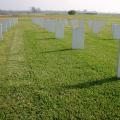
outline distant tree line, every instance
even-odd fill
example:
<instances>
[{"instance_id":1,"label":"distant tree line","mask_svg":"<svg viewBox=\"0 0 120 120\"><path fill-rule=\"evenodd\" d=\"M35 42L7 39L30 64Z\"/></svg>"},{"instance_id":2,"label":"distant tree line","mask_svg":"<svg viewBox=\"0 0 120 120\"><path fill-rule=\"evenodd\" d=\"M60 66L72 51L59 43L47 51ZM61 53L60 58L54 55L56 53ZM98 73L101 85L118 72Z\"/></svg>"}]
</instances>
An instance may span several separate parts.
<instances>
[{"instance_id":1,"label":"distant tree line","mask_svg":"<svg viewBox=\"0 0 120 120\"><path fill-rule=\"evenodd\" d=\"M28 9L30 10L20 10L22 11L14 10L0 10L0 15L17 15L15 16L19 15L23 15L38 14L61 14L68 15L66 14L70 15L83 14L89 14L93 15L98 14L97 12L93 11L86 11L88 10L80 11L73 10L65 11L59 11L45 10L44 11L39 8L33 6Z\"/></svg>"}]
</instances>

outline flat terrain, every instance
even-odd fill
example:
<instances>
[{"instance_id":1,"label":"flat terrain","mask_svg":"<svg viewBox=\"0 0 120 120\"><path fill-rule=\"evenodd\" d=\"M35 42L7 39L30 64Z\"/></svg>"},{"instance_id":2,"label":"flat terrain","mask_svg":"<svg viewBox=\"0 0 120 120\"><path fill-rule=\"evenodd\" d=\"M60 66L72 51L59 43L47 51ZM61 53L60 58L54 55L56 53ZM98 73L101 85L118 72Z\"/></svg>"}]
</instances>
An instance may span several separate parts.
<instances>
[{"instance_id":1,"label":"flat terrain","mask_svg":"<svg viewBox=\"0 0 120 120\"><path fill-rule=\"evenodd\" d=\"M111 26L112 22L119 23L120 21L120 17L110 16L89 16L73 16L68 18L77 18L86 20L85 29L85 49L81 50L71 50L72 36L72 30L69 26L65 28L65 36L63 40L56 40L54 33L49 33L45 30L36 25L32 24L31 19L27 17L21 17L18 24L6 33L4 35L4 40L0 42L0 120L120 120L120 80L116 78L116 69L118 57L118 50L119 42L112 39L112 33ZM104 20L108 23L106 25L98 35L94 34L89 28L87 24L87 19L97 19ZM56 16L51 16L54 18L59 17L57 14ZM66 16L59 16L64 17Z\"/></svg>"}]
</instances>

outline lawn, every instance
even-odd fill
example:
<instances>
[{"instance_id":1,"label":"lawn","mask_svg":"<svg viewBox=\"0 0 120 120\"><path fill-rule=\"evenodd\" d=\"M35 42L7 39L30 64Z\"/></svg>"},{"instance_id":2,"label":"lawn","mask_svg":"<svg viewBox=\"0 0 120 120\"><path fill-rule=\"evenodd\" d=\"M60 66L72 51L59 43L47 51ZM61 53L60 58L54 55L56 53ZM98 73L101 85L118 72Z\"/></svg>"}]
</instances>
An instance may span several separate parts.
<instances>
[{"instance_id":1,"label":"lawn","mask_svg":"<svg viewBox=\"0 0 120 120\"><path fill-rule=\"evenodd\" d=\"M55 15L51 18L59 18L63 17L85 19L85 49L73 50L71 49L72 37L72 30L70 26L65 28L65 36L63 40L59 40L55 39L54 33L49 33L45 30L36 25L32 24L31 17L19 17L19 24L18 24L6 33L4 35L4 40L0 42L0 120L120 120L120 80L116 78L116 69L118 57L118 53L119 41L112 39L112 33L111 26L112 22L120 23L120 17L116 16L92 16L88 15L82 16L61 16ZM105 27L101 31L98 35L94 34L89 28L86 21L90 19L96 19L105 20L107 23ZM48 18L51 16L47 16Z\"/></svg>"}]
</instances>

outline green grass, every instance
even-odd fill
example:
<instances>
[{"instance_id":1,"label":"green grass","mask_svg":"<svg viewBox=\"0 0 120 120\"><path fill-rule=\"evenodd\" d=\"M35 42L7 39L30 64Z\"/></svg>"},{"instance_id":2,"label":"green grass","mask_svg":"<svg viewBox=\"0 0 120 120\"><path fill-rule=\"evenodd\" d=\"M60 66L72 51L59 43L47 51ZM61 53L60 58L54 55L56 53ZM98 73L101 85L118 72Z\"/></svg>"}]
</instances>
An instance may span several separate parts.
<instances>
[{"instance_id":1,"label":"green grass","mask_svg":"<svg viewBox=\"0 0 120 120\"><path fill-rule=\"evenodd\" d=\"M72 31L70 27L65 27L65 38L62 40L56 40L54 33L48 33L46 30L42 29L38 26L32 24L30 19L20 19L19 24L15 27L8 31L4 36L4 41L0 41L0 120L67 120L120 120L120 81L116 77L116 70L118 55L118 41L112 40L111 29L111 25L112 21L120 22L119 17L103 16L75 16L81 18L85 18L85 20L91 19L103 19L107 21L106 27L102 30L100 34L96 35L89 29L86 21L85 49L81 50L71 50L72 35L71 33Z\"/></svg>"}]
</instances>

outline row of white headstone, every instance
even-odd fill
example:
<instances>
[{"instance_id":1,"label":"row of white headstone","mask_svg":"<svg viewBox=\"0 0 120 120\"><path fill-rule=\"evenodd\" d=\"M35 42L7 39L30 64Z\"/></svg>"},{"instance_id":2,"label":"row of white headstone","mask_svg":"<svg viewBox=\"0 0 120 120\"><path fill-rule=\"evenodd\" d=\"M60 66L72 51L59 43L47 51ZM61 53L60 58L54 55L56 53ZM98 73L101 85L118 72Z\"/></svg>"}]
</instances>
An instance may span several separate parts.
<instances>
[{"instance_id":1,"label":"row of white headstone","mask_svg":"<svg viewBox=\"0 0 120 120\"><path fill-rule=\"evenodd\" d=\"M8 31L8 29L12 27L17 23L18 23L18 18L10 18L8 19L0 19L0 40L3 40L3 34Z\"/></svg>"},{"instance_id":2,"label":"row of white headstone","mask_svg":"<svg viewBox=\"0 0 120 120\"><path fill-rule=\"evenodd\" d=\"M55 32L55 34L56 38L60 39L64 38L64 27L67 26L72 26L73 30L72 35L73 36L72 39L72 48L75 49L83 49L84 47L84 35L85 37L84 32L85 34L84 26L84 22L83 20L81 21L73 19L74 20L69 20L65 19L63 20L49 19L39 18L36 18L32 19L32 21L34 24L40 25L43 28L47 29L50 32ZM102 28L105 27L106 23L103 21L95 21L89 20L88 23L89 28L94 32L92 33L99 33ZM116 24L112 24L112 31L113 39L115 39L120 40L120 25ZM117 73L117 77L120 78L120 47L119 50L119 55L118 64Z\"/></svg>"},{"instance_id":3,"label":"row of white headstone","mask_svg":"<svg viewBox=\"0 0 120 120\"><path fill-rule=\"evenodd\" d=\"M64 37L64 28L67 26L72 26L72 49L83 49L84 47L84 40L85 36L84 33L85 35L84 25L84 21L82 20L80 21L75 19L71 20L65 19L60 20L54 19L49 19L39 18L36 18L32 19L32 21L33 23L41 26L41 27L46 29L50 32L54 32L55 33L55 37L58 39L63 39ZM90 27L93 31L95 33L97 33L105 26L105 22L103 21L88 21L89 28Z\"/></svg>"}]
</instances>

